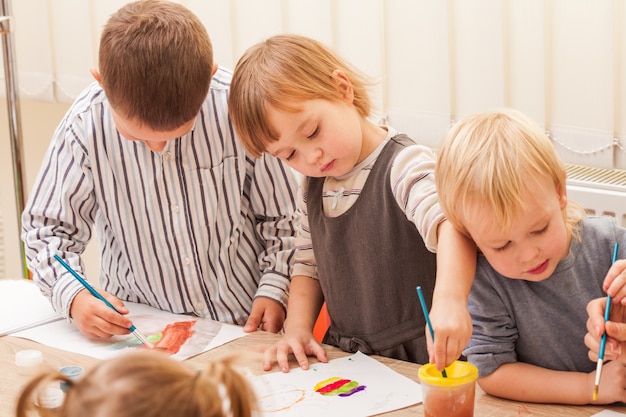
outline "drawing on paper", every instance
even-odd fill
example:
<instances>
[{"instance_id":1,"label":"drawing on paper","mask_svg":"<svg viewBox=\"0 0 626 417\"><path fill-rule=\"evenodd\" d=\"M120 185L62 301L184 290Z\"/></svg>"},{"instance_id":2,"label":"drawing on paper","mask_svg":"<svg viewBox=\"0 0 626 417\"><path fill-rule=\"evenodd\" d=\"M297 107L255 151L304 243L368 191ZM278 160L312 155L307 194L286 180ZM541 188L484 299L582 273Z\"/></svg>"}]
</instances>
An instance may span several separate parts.
<instances>
[{"instance_id":1,"label":"drawing on paper","mask_svg":"<svg viewBox=\"0 0 626 417\"><path fill-rule=\"evenodd\" d=\"M366 386L360 385L357 381L336 377L332 377L315 385L314 391L326 396L332 396L347 397L366 389Z\"/></svg>"},{"instance_id":2,"label":"drawing on paper","mask_svg":"<svg viewBox=\"0 0 626 417\"><path fill-rule=\"evenodd\" d=\"M307 417L355 415L364 416L376 415L410 405L421 401L421 390L419 384L401 375L374 359L358 352L350 356L331 360L326 363L313 363L307 371L300 368L290 369L288 373L281 372L267 373L252 376L251 380L259 401L259 410L262 417Z\"/></svg>"},{"instance_id":3,"label":"drawing on paper","mask_svg":"<svg viewBox=\"0 0 626 417\"><path fill-rule=\"evenodd\" d=\"M158 349L173 355L179 352L181 348L196 332L192 329L196 323L196 320L184 321L169 323L161 330L155 333L150 333L146 335L147 339ZM130 348L145 348L142 342L132 335L131 335L108 347L111 349L116 350Z\"/></svg>"},{"instance_id":4,"label":"drawing on paper","mask_svg":"<svg viewBox=\"0 0 626 417\"><path fill-rule=\"evenodd\" d=\"M199 320L195 319L172 321L149 315L136 315L131 318L137 327L143 331L149 341L157 348L176 358L183 359L201 352L219 332L222 325L218 322ZM109 340L118 339L113 343L102 343L103 350L144 349L146 348L133 334L122 336L117 336Z\"/></svg>"},{"instance_id":5,"label":"drawing on paper","mask_svg":"<svg viewBox=\"0 0 626 417\"><path fill-rule=\"evenodd\" d=\"M130 311L127 316L142 333L146 335L149 341L169 354L173 359L183 360L245 335L242 328L207 319L163 311L144 304L129 302L125 302L126 306ZM128 349L145 349L142 343L132 334L114 336L108 339L100 339L88 338L79 331L77 327L65 320L59 320L15 333L14 336L27 338L56 348L94 357L100 359L105 359L116 356Z\"/></svg>"},{"instance_id":6,"label":"drawing on paper","mask_svg":"<svg viewBox=\"0 0 626 417\"><path fill-rule=\"evenodd\" d=\"M348 397L357 392L363 391L366 387L353 380L336 377L331 377L315 385L312 389L308 390L291 385L281 385L273 388L270 392L266 392L260 395L258 400L259 408L263 413L277 413L286 411L297 405L306 399L308 404L306 408L317 407L324 408L325 404L316 393L322 396L329 396Z\"/></svg>"},{"instance_id":7,"label":"drawing on paper","mask_svg":"<svg viewBox=\"0 0 626 417\"><path fill-rule=\"evenodd\" d=\"M270 393L263 395L258 398L258 403L260 411L267 413L275 413L288 410L289 409L300 402L305 399L305 390L290 386L284 386L282 388Z\"/></svg>"}]
</instances>

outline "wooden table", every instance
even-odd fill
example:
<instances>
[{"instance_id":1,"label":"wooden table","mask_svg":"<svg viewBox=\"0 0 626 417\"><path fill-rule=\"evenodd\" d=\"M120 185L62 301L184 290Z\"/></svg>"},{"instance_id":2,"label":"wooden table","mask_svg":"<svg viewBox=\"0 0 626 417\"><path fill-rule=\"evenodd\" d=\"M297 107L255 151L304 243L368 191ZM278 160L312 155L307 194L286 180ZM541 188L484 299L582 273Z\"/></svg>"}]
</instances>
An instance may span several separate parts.
<instances>
[{"instance_id":1,"label":"wooden table","mask_svg":"<svg viewBox=\"0 0 626 417\"><path fill-rule=\"evenodd\" d=\"M2 371L0 375L0 417L14 417L15 401L21 387L29 378L19 374L14 362L14 356L17 351L24 349L37 349L43 351L45 363L57 368L68 365L79 365L88 369L100 360L97 359L53 348L29 340L8 336L0 337L0 364ZM626 405L602 406L577 406L549 405L526 403L505 400L486 395L478 386L475 408L475 417L489 417L493 416L504 417L558 417L562 416L573 417L592 416L605 408L626 414ZM218 357L238 349L252 349L266 343L272 343L279 336L259 331L187 360L195 367L201 368L205 360ZM417 382L418 365L411 363L376 356L376 359L398 372ZM400 410L385 414L385 416L423 416L422 405L416 405ZM349 354L333 347L327 347L329 359L341 357ZM255 374L264 373L260 362L253 361L245 365Z\"/></svg>"}]
</instances>

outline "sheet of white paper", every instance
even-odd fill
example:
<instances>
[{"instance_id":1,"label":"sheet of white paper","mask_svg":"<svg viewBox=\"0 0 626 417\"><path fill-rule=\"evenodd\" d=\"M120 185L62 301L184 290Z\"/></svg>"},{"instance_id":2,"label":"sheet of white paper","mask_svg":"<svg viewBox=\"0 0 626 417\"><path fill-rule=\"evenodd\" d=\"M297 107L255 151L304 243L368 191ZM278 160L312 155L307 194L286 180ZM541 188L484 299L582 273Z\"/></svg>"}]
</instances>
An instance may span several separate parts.
<instances>
[{"instance_id":1,"label":"sheet of white paper","mask_svg":"<svg viewBox=\"0 0 626 417\"><path fill-rule=\"evenodd\" d=\"M39 289L32 281L24 279L12 279L10 280L0 280L0 336L12 333L29 328L61 319L62 317L54 311L49 300L41 293Z\"/></svg>"},{"instance_id":2,"label":"sheet of white paper","mask_svg":"<svg viewBox=\"0 0 626 417\"><path fill-rule=\"evenodd\" d=\"M621 417L626 415L625 413L619 413L614 411L608 410L604 410L599 413L593 415L592 417Z\"/></svg>"},{"instance_id":3,"label":"sheet of white paper","mask_svg":"<svg viewBox=\"0 0 626 417\"><path fill-rule=\"evenodd\" d=\"M245 335L241 327L221 323L211 320L167 312L142 304L124 302L130 312L127 316L140 331L157 347L164 348L176 359L183 360L216 347ZM133 335L115 336L107 340L91 339L85 336L73 325L67 321L62 320L15 333L14 336L30 339L43 344L68 351L102 359L109 358L129 349L144 349L142 343Z\"/></svg>"},{"instance_id":4,"label":"sheet of white paper","mask_svg":"<svg viewBox=\"0 0 626 417\"><path fill-rule=\"evenodd\" d=\"M421 402L422 396L420 385L370 357L359 352L351 356L312 365L309 370L292 369L287 373L278 372L261 375L251 378L259 399L262 415L266 417L279 417L295 416L299 417L316 416L370 416L403 408ZM351 381L357 389L351 394L347 396L331 395L324 395L315 390L317 385L328 386L332 377Z\"/></svg>"}]
</instances>

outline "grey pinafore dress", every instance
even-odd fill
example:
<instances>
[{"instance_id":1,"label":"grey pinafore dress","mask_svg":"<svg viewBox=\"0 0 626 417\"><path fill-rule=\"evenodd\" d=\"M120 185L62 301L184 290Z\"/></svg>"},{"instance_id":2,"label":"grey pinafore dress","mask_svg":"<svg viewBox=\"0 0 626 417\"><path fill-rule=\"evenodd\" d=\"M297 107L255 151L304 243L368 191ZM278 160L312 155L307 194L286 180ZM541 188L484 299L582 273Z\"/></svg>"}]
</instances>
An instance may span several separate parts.
<instances>
[{"instance_id":1,"label":"grey pinafore dress","mask_svg":"<svg viewBox=\"0 0 626 417\"><path fill-rule=\"evenodd\" d=\"M428 363L425 333L425 321L415 287L421 285L428 307L431 305L436 273L436 255L428 251L414 224L409 221L393 196L390 181L392 163L398 151L415 144L405 135L397 135L389 140L376 161L359 197L351 208L338 217L330 218L323 215L322 200L323 178L309 178L307 203L312 242L317 263L319 281L326 301L331 323L323 341L349 352L359 351L419 363Z\"/></svg>"}]
</instances>

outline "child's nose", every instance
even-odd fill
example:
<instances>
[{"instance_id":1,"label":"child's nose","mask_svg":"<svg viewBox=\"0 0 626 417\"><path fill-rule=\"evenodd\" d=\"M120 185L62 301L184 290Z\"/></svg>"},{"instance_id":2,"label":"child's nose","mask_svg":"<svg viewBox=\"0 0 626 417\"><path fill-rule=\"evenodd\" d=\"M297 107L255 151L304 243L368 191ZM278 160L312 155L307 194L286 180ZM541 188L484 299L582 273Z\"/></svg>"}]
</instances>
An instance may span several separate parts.
<instances>
[{"instance_id":1,"label":"child's nose","mask_svg":"<svg viewBox=\"0 0 626 417\"><path fill-rule=\"evenodd\" d=\"M322 152L320 148L316 146L312 146L306 151L307 156L306 161L307 159L307 163L313 165L317 164L320 160L322 155Z\"/></svg>"},{"instance_id":2,"label":"child's nose","mask_svg":"<svg viewBox=\"0 0 626 417\"><path fill-rule=\"evenodd\" d=\"M533 244L526 244L521 247L518 254L518 257L521 262L530 262L534 260L539 252L539 248L535 245Z\"/></svg>"}]
</instances>

